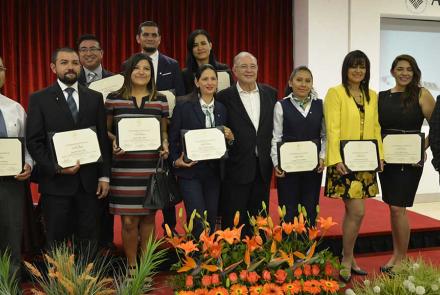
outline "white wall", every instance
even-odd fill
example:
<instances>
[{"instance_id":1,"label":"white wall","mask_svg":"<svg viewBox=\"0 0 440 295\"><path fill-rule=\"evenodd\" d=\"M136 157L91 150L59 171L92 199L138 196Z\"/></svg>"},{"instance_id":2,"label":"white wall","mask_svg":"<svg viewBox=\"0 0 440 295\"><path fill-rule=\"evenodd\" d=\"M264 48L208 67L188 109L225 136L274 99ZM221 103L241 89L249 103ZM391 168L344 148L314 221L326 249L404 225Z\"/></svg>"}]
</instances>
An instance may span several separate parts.
<instances>
[{"instance_id":1,"label":"white wall","mask_svg":"<svg viewBox=\"0 0 440 295\"><path fill-rule=\"evenodd\" d=\"M440 6L438 1L424 0L421 6L417 9L411 6L409 0L294 0L294 44L295 48L294 55L295 66L304 64L310 67L314 76L314 86L320 96L324 97L329 87L341 83L341 67L344 56L351 50L360 49L367 54L371 62L371 74L370 87L378 91L383 90L379 88L380 75L381 17L428 20L440 21ZM439 176L433 169L429 161L431 156L429 151L429 159L426 163L418 193L428 194L439 192L438 184ZM426 125L423 130L427 132Z\"/></svg>"}]
</instances>

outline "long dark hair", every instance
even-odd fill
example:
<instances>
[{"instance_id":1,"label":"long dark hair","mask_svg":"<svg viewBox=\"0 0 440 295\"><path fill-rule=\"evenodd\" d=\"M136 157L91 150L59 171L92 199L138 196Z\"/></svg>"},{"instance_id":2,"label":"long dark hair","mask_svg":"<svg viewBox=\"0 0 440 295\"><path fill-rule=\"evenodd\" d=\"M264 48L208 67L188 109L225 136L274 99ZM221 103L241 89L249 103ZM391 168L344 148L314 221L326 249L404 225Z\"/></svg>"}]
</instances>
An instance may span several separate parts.
<instances>
[{"instance_id":1,"label":"long dark hair","mask_svg":"<svg viewBox=\"0 0 440 295\"><path fill-rule=\"evenodd\" d=\"M204 71L210 69L213 71L214 71L216 77L218 78L218 75L216 69L210 64L204 64L199 67L198 68L194 76L197 81L199 81L200 78ZM193 92L201 95L199 87L194 87L194 88ZM214 95L215 97L215 94Z\"/></svg>"},{"instance_id":2,"label":"long dark hair","mask_svg":"<svg viewBox=\"0 0 440 295\"><path fill-rule=\"evenodd\" d=\"M348 85L349 85L348 78L348 72L349 68L354 68L360 65L364 65L366 69L365 78L361 81L360 86L361 91L363 92L368 103L370 100L369 90L370 70L370 62L366 54L359 50L355 50L350 52L345 56L342 67L342 83L345 89L347 95L350 96Z\"/></svg>"},{"instance_id":3,"label":"long dark hair","mask_svg":"<svg viewBox=\"0 0 440 295\"><path fill-rule=\"evenodd\" d=\"M150 69L150 81L147 83L146 88L150 94L150 100L155 100L157 96L157 92L154 75L154 69L152 61L150 57L143 53L136 53L130 57L126 63L124 73L123 71L124 81L123 86L119 90L115 92L115 95L120 96L126 99L131 98L132 86L131 76L136 66L141 60L145 60L149 63Z\"/></svg>"},{"instance_id":4,"label":"long dark hair","mask_svg":"<svg viewBox=\"0 0 440 295\"><path fill-rule=\"evenodd\" d=\"M186 68L191 72L194 74L196 73L199 67L199 66L193 54L193 48L195 40L195 38L199 35L204 35L207 39L208 42L211 43L211 39L209 34L206 30L202 29L199 29L192 31L188 37L187 42L187 49ZM209 56L209 64L213 66L215 70L216 68L216 64L217 64L214 53L212 47Z\"/></svg>"},{"instance_id":5,"label":"long dark hair","mask_svg":"<svg viewBox=\"0 0 440 295\"><path fill-rule=\"evenodd\" d=\"M402 104L405 110L406 109L417 103L419 98L420 88L421 71L416 61L412 56L405 54L396 57L392 63L390 71L393 72L397 65L398 61L407 61L410 65L412 69L413 75L411 82L406 86L401 98L402 98Z\"/></svg>"}]
</instances>

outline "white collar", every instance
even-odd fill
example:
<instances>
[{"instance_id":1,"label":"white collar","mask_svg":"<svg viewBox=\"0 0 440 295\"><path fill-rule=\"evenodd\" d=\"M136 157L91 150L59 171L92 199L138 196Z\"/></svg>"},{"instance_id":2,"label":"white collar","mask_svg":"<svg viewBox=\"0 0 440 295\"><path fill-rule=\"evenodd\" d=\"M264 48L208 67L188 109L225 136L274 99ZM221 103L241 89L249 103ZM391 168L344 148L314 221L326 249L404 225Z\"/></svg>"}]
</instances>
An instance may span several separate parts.
<instances>
[{"instance_id":1,"label":"white collar","mask_svg":"<svg viewBox=\"0 0 440 295\"><path fill-rule=\"evenodd\" d=\"M157 49L154 53L149 56L152 60L158 60L159 55L159 51Z\"/></svg>"},{"instance_id":2,"label":"white collar","mask_svg":"<svg viewBox=\"0 0 440 295\"><path fill-rule=\"evenodd\" d=\"M247 91L242 89L239 84L239 82L236 83L236 84L238 92L241 93L257 93L259 92L259 88L258 87L256 82L255 84L255 89L251 90L252 91Z\"/></svg>"},{"instance_id":3,"label":"white collar","mask_svg":"<svg viewBox=\"0 0 440 295\"><path fill-rule=\"evenodd\" d=\"M99 66L93 70L94 71L88 69L85 67L83 67L85 74L86 78L87 77L89 73L94 73L95 75L99 75L99 73L102 73L102 66L100 63Z\"/></svg>"},{"instance_id":4,"label":"white collar","mask_svg":"<svg viewBox=\"0 0 440 295\"><path fill-rule=\"evenodd\" d=\"M58 79L57 80L57 81L60 87L63 92L67 89L65 88L73 88L77 93L78 91L78 83L77 81L73 84L70 86L67 85L62 82Z\"/></svg>"}]
</instances>

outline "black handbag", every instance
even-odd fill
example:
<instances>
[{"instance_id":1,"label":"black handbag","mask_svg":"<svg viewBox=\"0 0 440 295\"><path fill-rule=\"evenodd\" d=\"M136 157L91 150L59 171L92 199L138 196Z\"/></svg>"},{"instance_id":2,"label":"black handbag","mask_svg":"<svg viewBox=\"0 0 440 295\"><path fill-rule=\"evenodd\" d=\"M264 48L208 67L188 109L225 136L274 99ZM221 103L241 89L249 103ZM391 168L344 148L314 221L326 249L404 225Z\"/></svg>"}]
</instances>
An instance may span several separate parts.
<instances>
[{"instance_id":1,"label":"black handbag","mask_svg":"<svg viewBox=\"0 0 440 295\"><path fill-rule=\"evenodd\" d=\"M145 198L143 204L143 208L156 209L162 209L170 207L175 205L181 201L182 199L180 194L175 176L172 174L167 163L166 164L164 160L161 156L157 164L155 172L150 177L147 184L147 189Z\"/></svg>"}]
</instances>

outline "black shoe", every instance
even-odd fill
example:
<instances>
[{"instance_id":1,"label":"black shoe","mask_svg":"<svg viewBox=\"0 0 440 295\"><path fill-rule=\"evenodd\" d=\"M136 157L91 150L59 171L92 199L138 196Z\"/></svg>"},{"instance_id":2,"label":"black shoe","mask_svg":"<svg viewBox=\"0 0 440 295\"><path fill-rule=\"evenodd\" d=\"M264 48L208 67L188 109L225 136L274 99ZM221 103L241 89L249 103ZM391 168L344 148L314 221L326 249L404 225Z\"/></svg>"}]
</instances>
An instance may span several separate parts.
<instances>
[{"instance_id":1,"label":"black shoe","mask_svg":"<svg viewBox=\"0 0 440 295\"><path fill-rule=\"evenodd\" d=\"M395 272L393 270L393 266L380 266L380 272L387 275L391 277L394 277L395 276Z\"/></svg>"},{"instance_id":2,"label":"black shoe","mask_svg":"<svg viewBox=\"0 0 440 295\"><path fill-rule=\"evenodd\" d=\"M351 270L352 274L364 276L368 275L368 272L360 268L353 268L352 266Z\"/></svg>"},{"instance_id":3,"label":"black shoe","mask_svg":"<svg viewBox=\"0 0 440 295\"><path fill-rule=\"evenodd\" d=\"M341 268L339 272L339 276L340 280L346 283L349 283L351 279L351 270L348 268Z\"/></svg>"}]
</instances>

